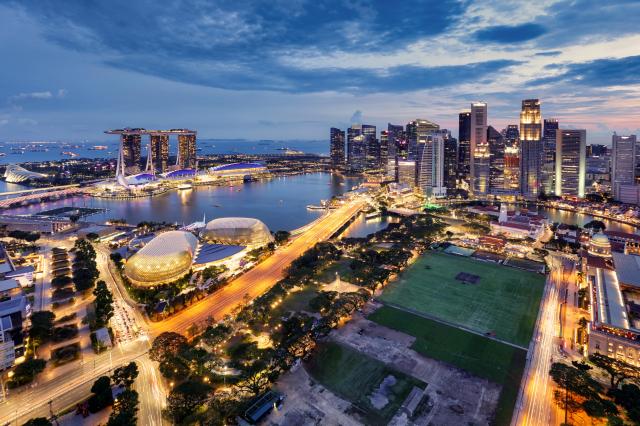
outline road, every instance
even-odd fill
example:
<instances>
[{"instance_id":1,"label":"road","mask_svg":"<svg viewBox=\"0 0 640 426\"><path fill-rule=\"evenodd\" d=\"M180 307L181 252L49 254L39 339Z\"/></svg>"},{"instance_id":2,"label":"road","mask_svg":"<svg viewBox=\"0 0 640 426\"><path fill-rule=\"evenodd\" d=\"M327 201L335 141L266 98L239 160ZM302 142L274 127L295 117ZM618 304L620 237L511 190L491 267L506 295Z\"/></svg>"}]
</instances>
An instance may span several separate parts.
<instances>
[{"instance_id":1,"label":"road","mask_svg":"<svg viewBox=\"0 0 640 426\"><path fill-rule=\"evenodd\" d=\"M286 246L279 249L271 256L218 291L179 313L165 320L150 324L150 332L154 336L166 331L173 331L183 333L193 324L203 324L211 317L217 320L230 313L243 302L246 296L252 299L262 294L283 278L287 267L298 257L318 242L330 238L348 219L361 210L365 203L361 201L351 201L327 215L314 226L296 238Z\"/></svg>"},{"instance_id":2,"label":"road","mask_svg":"<svg viewBox=\"0 0 640 426\"><path fill-rule=\"evenodd\" d=\"M140 394L140 409L138 417L146 425L163 425L161 411L166 402L166 394L155 365L148 357L149 337L168 331L185 332L192 324L206 321L211 316L218 319L231 312L248 296L252 299L262 294L283 278L286 269L292 261L318 242L328 239L344 225L349 219L363 208L366 202L355 200L347 203L324 217L312 227L252 269L239 277L217 292L209 296L169 319L155 323L147 323L136 309L131 309L131 300L123 293L108 266L108 251L96 244L97 260L101 279L106 281L114 297L119 318L137 327L136 333L121 333L117 347L103 354L94 356L87 362L54 377L40 376L36 385L11 394L6 402L0 404L0 426L11 422L21 424L30 418L40 416L49 416L49 401L53 401L53 411L57 412L82 400L90 394L89 389L96 378L119 366L134 360L138 363L139 373L135 386ZM118 329L123 324L114 324Z\"/></svg>"},{"instance_id":3,"label":"road","mask_svg":"<svg viewBox=\"0 0 640 426\"><path fill-rule=\"evenodd\" d=\"M532 426L543 425L558 425L563 421L562 413L555 404L553 397L554 384L549 374L551 364L562 356L561 349L562 341L559 337L560 333L560 312L567 286L573 277L573 262L561 256L552 255L552 269L547 279L537 321L529 351L519 397L513 414L512 425Z\"/></svg>"}]
</instances>

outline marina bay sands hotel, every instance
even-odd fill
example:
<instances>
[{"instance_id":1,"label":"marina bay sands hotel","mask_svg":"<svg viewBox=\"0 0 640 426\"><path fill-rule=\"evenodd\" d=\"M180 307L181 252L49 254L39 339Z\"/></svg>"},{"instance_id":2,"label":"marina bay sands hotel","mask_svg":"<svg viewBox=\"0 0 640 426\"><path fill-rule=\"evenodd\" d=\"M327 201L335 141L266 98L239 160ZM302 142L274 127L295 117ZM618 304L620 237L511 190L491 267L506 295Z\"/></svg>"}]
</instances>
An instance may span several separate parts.
<instances>
[{"instance_id":1,"label":"marina bay sands hotel","mask_svg":"<svg viewBox=\"0 0 640 426\"><path fill-rule=\"evenodd\" d=\"M149 136L148 153L151 160L147 159L147 164L153 164L153 167L161 172L166 172L170 167L168 163L169 157L169 139L171 135L177 135L178 143L178 148L176 166L181 169L195 169L196 165L196 131L187 129L154 130L150 130L142 128L124 128L104 131L107 134L115 134L120 135L120 148L125 167L130 170L139 169L142 167L141 161L142 139L143 136Z\"/></svg>"}]
</instances>

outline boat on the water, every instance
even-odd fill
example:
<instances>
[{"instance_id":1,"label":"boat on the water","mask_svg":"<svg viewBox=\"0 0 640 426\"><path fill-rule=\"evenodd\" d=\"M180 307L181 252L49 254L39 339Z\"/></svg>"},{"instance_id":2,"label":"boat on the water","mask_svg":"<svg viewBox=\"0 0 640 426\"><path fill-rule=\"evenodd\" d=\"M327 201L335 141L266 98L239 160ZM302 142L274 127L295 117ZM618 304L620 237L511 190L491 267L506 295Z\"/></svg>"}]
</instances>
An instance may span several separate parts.
<instances>
[{"instance_id":1,"label":"boat on the water","mask_svg":"<svg viewBox=\"0 0 640 426\"><path fill-rule=\"evenodd\" d=\"M178 191L179 190L183 190L192 189L193 185L190 183L182 183L177 186Z\"/></svg>"}]
</instances>

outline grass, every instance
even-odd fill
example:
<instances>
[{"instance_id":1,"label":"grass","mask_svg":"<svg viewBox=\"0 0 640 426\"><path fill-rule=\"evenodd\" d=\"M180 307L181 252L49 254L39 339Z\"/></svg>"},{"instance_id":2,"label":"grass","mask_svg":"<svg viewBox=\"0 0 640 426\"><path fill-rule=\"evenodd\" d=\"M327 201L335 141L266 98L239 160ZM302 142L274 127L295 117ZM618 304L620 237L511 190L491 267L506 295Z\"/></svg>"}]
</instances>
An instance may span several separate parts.
<instances>
[{"instance_id":1,"label":"grass","mask_svg":"<svg viewBox=\"0 0 640 426\"><path fill-rule=\"evenodd\" d=\"M384 306L370 315L368 319L387 327L397 330L417 338L411 348L429 358L442 361L467 371L476 376L490 380L503 386L496 412L495 425L509 424L517 396L526 359L526 351L431 320L390 307Z\"/></svg>"},{"instance_id":2,"label":"grass","mask_svg":"<svg viewBox=\"0 0 640 426\"><path fill-rule=\"evenodd\" d=\"M336 343L326 343L321 345L307 365L307 369L312 377L334 393L351 402L365 418L365 424L386 424L392 418L404 401L414 386L424 389L427 384L388 367L383 363L354 350ZM372 406L368 397L377 390L381 382L389 375L393 375L397 381L388 395L389 401L380 411Z\"/></svg>"},{"instance_id":3,"label":"grass","mask_svg":"<svg viewBox=\"0 0 640 426\"><path fill-rule=\"evenodd\" d=\"M404 272L400 279L388 287L380 299L385 302L389 302L437 317L453 323L459 324L482 333L493 332L497 338L523 346L528 346L536 319L544 285L544 276L499 265L441 253L429 252L423 256ZM466 272L481 276L478 284L462 284L454 278L460 272Z\"/></svg>"},{"instance_id":4,"label":"grass","mask_svg":"<svg viewBox=\"0 0 640 426\"><path fill-rule=\"evenodd\" d=\"M317 281L328 284L334 281L336 277L336 272L339 273L341 279L345 281L349 282L353 272L350 267L352 259L344 258L339 261L334 262L320 273L317 278Z\"/></svg>"}]
</instances>

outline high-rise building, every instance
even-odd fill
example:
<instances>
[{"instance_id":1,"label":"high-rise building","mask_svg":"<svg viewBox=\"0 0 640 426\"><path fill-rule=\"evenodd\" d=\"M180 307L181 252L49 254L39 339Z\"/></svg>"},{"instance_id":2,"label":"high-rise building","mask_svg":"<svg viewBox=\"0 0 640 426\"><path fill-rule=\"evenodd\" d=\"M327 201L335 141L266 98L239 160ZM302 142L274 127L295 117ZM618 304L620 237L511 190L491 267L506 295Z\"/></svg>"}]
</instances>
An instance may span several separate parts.
<instances>
[{"instance_id":1,"label":"high-rise building","mask_svg":"<svg viewBox=\"0 0 640 426\"><path fill-rule=\"evenodd\" d=\"M426 141L427 137L431 132L439 130L439 125L428 120L422 119L417 119L406 124L406 136L408 140L408 158L415 160L417 155L417 148L419 143Z\"/></svg>"},{"instance_id":2,"label":"high-rise building","mask_svg":"<svg viewBox=\"0 0 640 426\"><path fill-rule=\"evenodd\" d=\"M534 198L538 196L540 185L540 164L542 157L541 141L542 131L540 104L539 99L527 99L522 101L522 109L520 115L520 171L521 191L524 196Z\"/></svg>"},{"instance_id":3,"label":"high-rise building","mask_svg":"<svg viewBox=\"0 0 640 426\"><path fill-rule=\"evenodd\" d=\"M154 168L162 172L166 172L167 171L169 155L169 135L165 133L150 133L150 154Z\"/></svg>"},{"instance_id":4,"label":"high-rise building","mask_svg":"<svg viewBox=\"0 0 640 426\"><path fill-rule=\"evenodd\" d=\"M464 111L459 114L459 123L458 146L458 187L468 187L470 174L470 151L471 117L470 111Z\"/></svg>"},{"instance_id":5,"label":"high-rise building","mask_svg":"<svg viewBox=\"0 0 640 426\"><path fill-rule=\"evenodd\" d=\"M371 125L361 124L353 124L347 131L347 167L351 173L363 173L368 170L374 163L378 164L375 168L379 167L379 148L376 149L377 140L376 139L376 127ZM373 148L374 153L367 152ZM375 157L377 150L377 158Z\"/></svg>"},{"instance_id":6,"label":"high-rise building","mask_svg":"<svg viewBox=\"0 0 640 426\"><path fill-rule=\"evenodd\" d=\"M398 160L396 168L397 173L396 180L399 184L403 184L411 187L415 187L416 181L416 161L412 160Z\"/></svg>"},{"instance_id":7,"label":"high-rise building","mask_svg":"<svg viewBox=\"0 0 640 426\"><path fill-rule=\"evenodd\" d=\"M435 131L426 136L426 140L419 142L417 148L416 171L416 186L421 190L423 194L429 197L437 197L446 196L446 188L444 184L444 132L439 131Z\"/></svg>"},{"instance_id":8,"label":"high-rise building","mask_svg":"<svg viewBox=\"0 0 640 426\"><path fill-rule=\"evenodd\" d=\"M489 146L489 151L490 155L489 162L489 189L492 194L501 194L505 192L505 181L504 177L505 171L505 141L503 135L490 125L487 129L487 142Z\"/></svg>"},{"instance_id":9,"label":"high-rise building","mask_svg":"<svg viewBox=\"0 0 640 426\"><path fill-rule=\"evenodd\" d=\"M606 155L607 153L607 148L605 145L599 144L592 144L587 146L587 157L601 157Z\"/></svg>"},{"instance_id":10,"label":"high-rise building","mask_svg":"<svg viewBox=\"0 0 640 426\"><path fill-rule=\"evenodd\" d=\"M389 159L391 159L397 155L406 158L408 149L408 144L406 139L406 135L405 131L404 126L400 125L394 125L388 122L387 132L388 130L389 148Z\"/></svg>"},{"instance_id":11,"label":"high-rise building","mask_svg":"<svg viewBox=\"0 0 640 426\"><path fill-rule=\"evenodd\" d=\"M186 134L178 134L178 167L185 169L196 169L196 133L188 133Z\"/></svg>"},{"instance_id":12,"label":"high-rise building","mask_svg":"<svg viewBox=\"0 0 640 426\"><path fill-rule=\"evenodd\" d=\"M121 143L122 155L124 162L124 166L127 168L139 168L141 159L141 135L138 131L134 133L121 133Z\"/></svg>"},{"instance_id":13,"label":"high-rise building","mask_svg":"<svg viewBox=\"0 0 640 426\"><path fill-rule=\"evenodd\" d=\"M447 189L447 193L453 194L457 188L458 158L458 152L457 139L452 137L450 132L447 130L443 130L444 144L444 185Z\"/></svg>"},{"instance_id":14,"label":"high-rise building","mask_svg":"<svg viewBox=\"0 0 640 426\"><path fill-rule=\"evenodd\" d=\"M330 128L330 150L331 168L335 170L340 170L344 168L345 160L345 132L339 129L335 128Z\"/></svg>"},{"instance_id":15,"label":"high-rise building","mask_svg":"<svg viewBox=\"0 0 640 426\"><path fill-rule=\"evenodd\" d=\"M612 137L611 175L611 184L614 197L618 201L620 197L620 187L623 185L631 185L635 184L635 154L638 148L636 135L623 136L615 134Z\"/></svg>"},{"instance_id":16,"label":"high-rise building","mask_svg":"<svg viewBox=\"0 0 640 426\"><path fill-rule=\"evenodd\" d=\"M554 192L555 184L555 161L556 139L556 132L559 127L558 119L550 118L548 119L544 119L544 123L542 143L541 175L541 190L546 194L551 194Z\"/></svg>"},{"instance_id":17,"label":"high-rise building","mask_svg":"<svg viewBox=\"0 0 640 426\"><path fill-rule=\"evenodd\" d=\"M385 169L388 163L389 155L389 144L388 131L383 129L380 133L379 148L380 152L379 161L379 167Z\"/></svg>"},{"instance_id":18,"label":"high-rise building","mask_svg":"<svg viewBox=\"0 0 640 426\"><path fill-rule=\"evenodd\" d=\"M586 168L586 130L582 129L558 129L556 133L555 192L556 196L575 196L583 198L585 194Z\"/></svg>"},{"instance_id":19,"label":"high-rise building","mask_svg":"<svg viewBox=\"0 0 640 426\"><path fill-rule=\"evenodd\" d=\"M504 129L503 133L505 145L504 164L504 189L510 194L516 194L520 192L520 162L519 139L519 126L513 124L508 126Z\"/></svg>"},{"instance_id":20,"label":"high-rise building","mask_svg":"<svg viewBox=\"0 0 640 426\"><path fill-rule=\"evenodd\" d=\"M365 131L366 149L366 172L373 172L380 171L382 167L381 158L381 149L380 140L376 136L376 129L373 125L373 132L371 133Z\"/></svg>"},{"instance_id":21,"label":"high-rise building","mask_svg":"<svg viewBox=\"0 0 640 426\"><path fill-rule=\"evenodd\" d=\"M471 111L470 154L471 152L470 166L471 192L476 195L480 195L487 194L489 190L489 164L490 156L489 147L487 141L487 104L483 102L476 102L471 104Z\"/></svg>"}]
</instances>

